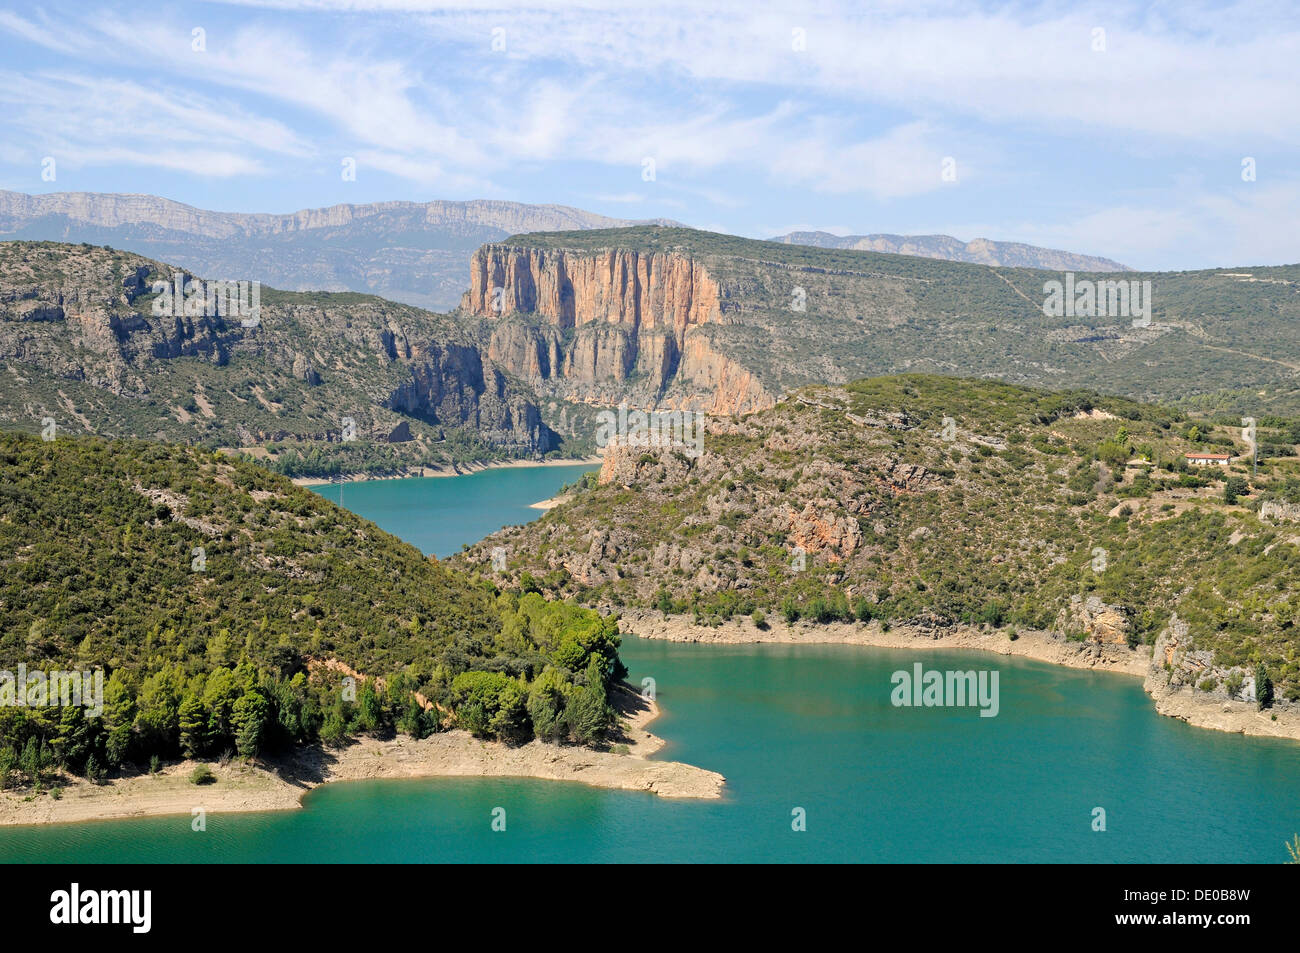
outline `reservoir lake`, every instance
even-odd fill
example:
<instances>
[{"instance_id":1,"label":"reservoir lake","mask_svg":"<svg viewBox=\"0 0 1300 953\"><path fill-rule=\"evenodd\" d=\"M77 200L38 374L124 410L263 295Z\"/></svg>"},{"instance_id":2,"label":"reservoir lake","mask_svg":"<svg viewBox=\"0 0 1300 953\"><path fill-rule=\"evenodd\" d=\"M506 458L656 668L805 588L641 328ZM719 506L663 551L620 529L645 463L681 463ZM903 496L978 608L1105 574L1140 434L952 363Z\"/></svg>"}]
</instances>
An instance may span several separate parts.
<instances>
[{"instance_id":1,"label":"reservoir lake","mask_svg":"<svg viewBox=\"0 0 1300 953\"><path fill-rule=\"evenodd\" d=\"M915 652L837 645L690 645L625 637L622 652L634 685L652 676L663 715L650 727L669 743L656 757L693 763L726 775L725 796L717 801L666 800L655 795L528 779L433 779L366 781L326 785L307 794L302 811L208 815L206 832L193 832L189 815L0 829L2 862L720 862L1283 862L1286 842L1300 829L1300 744L1206 731L1158 715L1135 677L1080 671L980 652ZM496 529L541 515L527 505L549 497L592 466L503 468L457 477L347 483L343 504L429 554L445 557ZM977 707L894 707L892 675L919 661L928 669L998 671L1001 703L996 717L981 718ZM506 831L493 831L493 810L506 809ZM339 485L315 488L337 502ZM1106 830L1095 830L1098 807L1104 812Z\"/></svg>"}]
</instances>

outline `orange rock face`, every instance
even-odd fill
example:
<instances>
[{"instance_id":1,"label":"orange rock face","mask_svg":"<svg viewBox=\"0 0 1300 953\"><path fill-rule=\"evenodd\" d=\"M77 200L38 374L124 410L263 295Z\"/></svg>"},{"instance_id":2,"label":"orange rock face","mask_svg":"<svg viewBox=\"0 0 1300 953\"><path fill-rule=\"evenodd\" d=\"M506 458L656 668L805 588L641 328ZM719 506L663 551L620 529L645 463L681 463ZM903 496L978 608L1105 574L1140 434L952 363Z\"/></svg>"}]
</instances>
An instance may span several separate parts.
<instances>
[{"instance_id":1,"label":"orange rock face","mask_svg":"<svg viewBox=\"0 0 1300 953\"><path fill-rule=\"evenodd\" d=\"M810 502L798 513L787 507L787 531L792 542L809 553L823 553L831 563L838 562L852 554L862 542L861 529L856 521L851 518L835 515L832 501L823 501L820 507Z\"/></svg>"},{"instance_id":2,"label":"orange rock face","mask_svg":"<svg viewBox=\"0 0 1300 953\"><path fill-rule=\"evenodd\" d=\"M529 383L568 398L603 404L622 401L723 414L743 413L770 406L775 402L752 373L716 349L699 328L722 321L719 284L702 264L685 254L615 250L581 254L547 249L490 244L479 249L471 263L471 287L461 305L469 313L501 320L490 340L489 357ZM526 316L524 321L505 320L513 316Z\"/></svg>"},{"instance_id":3,"label":"orange rock face","mask_svg":"<svg viewBox=\"0 0 1300 953\"><path fill-rule=\"evenodd\" d=\"M679 343L688 326L719 320L719 287L703 268L686 255L612 250L584 256L544 249L489 245L479 249L471 263L471 287L463 306L474 314L499 317L518 312L533 314L563 329L595 322L629 325L636 330L670 330Z\"/></svg>"}]
</instances>

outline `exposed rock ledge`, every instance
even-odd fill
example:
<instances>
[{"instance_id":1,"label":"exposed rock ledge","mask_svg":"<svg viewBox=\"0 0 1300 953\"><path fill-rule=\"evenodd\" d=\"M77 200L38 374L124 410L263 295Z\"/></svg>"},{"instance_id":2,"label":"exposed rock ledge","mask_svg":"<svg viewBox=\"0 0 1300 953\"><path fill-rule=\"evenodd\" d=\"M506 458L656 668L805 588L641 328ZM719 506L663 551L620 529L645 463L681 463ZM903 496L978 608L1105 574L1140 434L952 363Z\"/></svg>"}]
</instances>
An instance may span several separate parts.
<instances>
[{"instance_id":1,"label":"exposed rock ledge","mask_svg":"<svg viewBox=\"0 0 1300 953\"><path fill-rule=\"evenodd\" d=\"M1260 712L1253 702L1226 700L1199 692L1191 686L1171 687L1163 668L1152 663L1152 648L1073 641L1055 633L1021 629L1013 642L1005 629L985 630L966 626L936 627L902 625L883 631L879 623L786 624L779 620L770 622L768 630L760 630L749 619L729 621L716 628L695 625L683 616L664 617L655 611L621 610L624 630L643 637L670 641L729 644L752 643L850 644L877 647L926 650L973 649L1020 657L1076 668L1111 672L1143 678L1143 688L1152 698L1159 714L1177 718L1195 727L1252 735L1300 740L1300 710L1282 705Z\"/></svg>"},{"instance_id":2,"label":"exposed rock ledge","mask_svg":"<svg viewBox=\"0 0 1300 953\"><path fill-rule=\"evenodd\" d=\"M664 742L644 727L660 713L657 704L625 688L615 697L625 722L621 742L628 744L628 755L538 742L515 747L476 739L464 731L442 732L419 741L400 735L387 741L367 737L338 752L314 746L263 769L236 761L211 767L218 783L197 787L187 780L197 762L175 763L156 775L139 774L96 786L81 779L65 779L60 800L45 794L27 801L18 793L0 792L0 825L33 824L182 814L188 816L197 807L210 814L297 809L306 793L323 784L336 781L431 777L519 777L578 782L606 788L643 791L670 798L721 798L725 780L722 774L679 762L647 760Z\"/></svg>"},{"instance_id":3,"label":"exposed rock ledge","mask_svg":"<svg viewBox=\"0 0 1300 953\"><path fill-rule=\"evenodd\" d=\"M1158 672L1152 672L1144 684L1144 688L1152 698L1160 714L1179 719L1195 727L1242 734L1300 740L1300 713L1293 709L1276 706L1267 710L1258 710L1256 703L1205 697L1191 688L1173 689L1164 684Z\"/></svg>"}]
</instances>

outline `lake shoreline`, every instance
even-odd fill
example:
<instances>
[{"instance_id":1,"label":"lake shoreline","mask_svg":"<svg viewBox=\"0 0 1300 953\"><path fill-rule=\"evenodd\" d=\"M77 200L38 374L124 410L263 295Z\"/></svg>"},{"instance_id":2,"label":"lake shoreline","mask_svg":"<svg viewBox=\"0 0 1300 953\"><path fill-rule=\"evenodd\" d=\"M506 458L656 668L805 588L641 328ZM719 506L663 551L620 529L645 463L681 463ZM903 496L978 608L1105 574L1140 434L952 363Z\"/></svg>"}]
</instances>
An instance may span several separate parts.
<instances>
[{"instance_id":1,"label":"lake shoreline","mask_svg":"<svg viewBox=\"0 0 1300 953\"><path fill-rule=\"evenodd\" d=\"M1157 713L1203 729L1300 741L1300 709L1279 707L1261 712L1253 703L1196 695L1194 688L1173 689L1164 682L1162 669L1153 663L1151 646L1129 647L1071 640L1058 633L1021 629L1012 641L1009 628L982 628L960 625L948 628L928 628L903 624L884 629L879 622L825 624L772 622L761 630L749 620L724 622L717 628L696 625L685 616L666 616L654 610L619 610L624 630L647 639L718 644L847 644L879 648L933 650L972 650L1017 657L1071 668L1107 672L1139 678Z\"/></svg>"},{"instance_id":2,"label":"lake shoreline","mask_svg":"<svg viewBox=\"0 0 1300 953\"><path fill-rule=\"evenodd\" d=\"M565 503L572 499L572 495L562 495L549 498L535 503L529 504L529 508L548 511Z\"/></svg>"},{"instance_id":3,"label":"lake shoreline","mask_svg":"<svg viewBox=\"0 0 1300 953\"><path fill-rule=\"evenodd\" d=\"M649 760L666 743L645 727L661 713L655 702L619 685L614 698L623 725L613 742L627 746L627 754L535 741L516 746L478 739L461 730L440 732L418 741L402 735L387 739L364 737L337 751L314 745L259 765L232 760L227 763L188 761L170 764L157 774L137 773L96 786L81 778L61 779L62 796L56 800L47 791L35 797L0 791L0 826L37 825L180 815L237 813L301 809L305 795L325 785L347 781L452 777L505 777L578 782L604 788L646 792L667 798L720 799L726 779L719 773L679 762ZM194 785L188 778L199 763L208 764L217 781L210 785Z\"/></svg>"},{"instance_id":4,"label":"lake shoreline","mask_svg":"<svg viewBox=\"0 0 1300 953\"><path fill-rule=\"evenodd\" d=\"M423 478L445 478L469 475L489 470L587 465L597 465L601 463L601 456L580 458L565 458L550 460L514 460L456 464L441 468L429 467L413 467L394 474L377 475L362 473L345 474L341 482L351 483ZM296 477L291 481L298 486L311 487L323 486L340 483L340 478Z\"/></svg>"}]
</instances>

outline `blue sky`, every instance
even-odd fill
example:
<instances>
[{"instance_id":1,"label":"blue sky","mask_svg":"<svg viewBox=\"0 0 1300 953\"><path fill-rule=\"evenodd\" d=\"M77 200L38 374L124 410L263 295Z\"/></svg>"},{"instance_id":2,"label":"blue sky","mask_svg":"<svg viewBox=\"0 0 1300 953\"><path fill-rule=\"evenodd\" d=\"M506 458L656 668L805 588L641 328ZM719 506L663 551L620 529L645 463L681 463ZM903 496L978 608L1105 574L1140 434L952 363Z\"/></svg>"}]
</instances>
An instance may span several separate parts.
<instances>
[{"instance_id":1,"label":"blue sky","mask_svg":"<svg viewBox=\"0 0 1300 953\"><path fill-rule=\"evenodd\" d=\"M931 3L614 2L432 3L413 0L145 4L45 3L0 3L0 188L22 191L143 192L218 210L280 212L345 202L485 198L571 205L624 218L669 217L691 225L761 238L800 228L850 233L933 233L1021 241L1110 257L1144 269L1300 262L1300 15L1292 3L1211 4ZM355 182L341 177L344 157L356 160ZM41 179L44 158L54 157L55 181ZM1256 180L1243 182L1242 162L1254 159Z\"/></svg>"}]
</instances>

